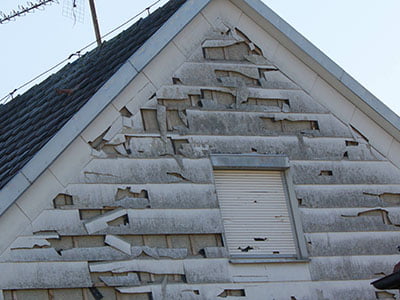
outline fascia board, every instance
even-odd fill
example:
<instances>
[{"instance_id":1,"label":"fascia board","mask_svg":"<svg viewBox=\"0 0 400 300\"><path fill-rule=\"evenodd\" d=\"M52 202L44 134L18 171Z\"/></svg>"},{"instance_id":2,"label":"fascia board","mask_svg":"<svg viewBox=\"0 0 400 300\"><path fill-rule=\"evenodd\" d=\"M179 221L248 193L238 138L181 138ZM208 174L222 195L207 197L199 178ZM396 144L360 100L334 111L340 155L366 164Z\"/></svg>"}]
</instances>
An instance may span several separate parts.
<instances>
[{"instance_id":1,"label":"fascia board","mask_svg":"<svg viewBox=\"0 0 400 300\"><path fill-rule=\"evenodd\" d=\"M231 0L232 2L275 38L322 78L332 85L336 90L344 96L396 139L400 142L400 117L389 108L334 62L320 50L305 38L272 10L259 0Z\"/></svg>"},{"instance_id":2,"label":"fascia board","mask_svg":"<svg viewBox=\"0 0 400 300\"><path fill-rule=\"evenodd\" d=\"M165 22L161 28L138 49L131 57L88 101L43 147L21 170L18 174L11 179L0 191L0 216L8 209L59 156L104 109L108 106L151 60L155 58L167 45L211 0L188 0Z\"/></svg>"}]
</instances>

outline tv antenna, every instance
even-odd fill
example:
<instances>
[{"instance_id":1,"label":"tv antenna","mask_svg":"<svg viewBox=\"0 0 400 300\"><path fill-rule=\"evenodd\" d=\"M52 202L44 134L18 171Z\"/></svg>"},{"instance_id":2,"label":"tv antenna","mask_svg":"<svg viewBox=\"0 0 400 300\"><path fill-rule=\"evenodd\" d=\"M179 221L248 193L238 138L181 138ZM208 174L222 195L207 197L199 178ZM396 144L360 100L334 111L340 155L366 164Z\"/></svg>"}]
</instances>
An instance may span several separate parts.
<instances>
[{"instance_id":1,"label":"tv antenna","mask_svg":"<svg viewBox=\"0 0 400 300\"><path fill-rule=\"evenodd\" d=\"M63 13L64 16L71 18L76 22L77 21L81 23L85 22L84 21L85 9L85 4L84 0L64 0ZM97 45L100 46L102 42L101 43L101 38L99 26L96 11L94 0L88 0L90 8L96 39Z\"/></svg>"},{"instance_id":2,"label":"tv antenna","mask_svg":"<svg viewBox=\"0 0 400 300\"><path fill-rule=\"evenodd\" d=\"M66 17L74 20L74 26L76 22L83 23L84 23L85 8L84 1L82 0L64 0L63 3L62 15Z\"/></svg>"},{"instance_id":3,"label":"tv antenna","mask_svg":"<svg viewBox=\"0 0 400 300\"><path fill-rule=\"evenodd\" d=\"M27 13L31 13L35 11L35 10L39 10L43 9L44 6L54 3L58 4L58 0L39 0L36 2L29 2L28 1L26 5L18 5L18 8L11 11L12 12L6 13L0 11L0 24L15 20L16 17L23 16L27 14Z\"/></svg>"}]
</instances>

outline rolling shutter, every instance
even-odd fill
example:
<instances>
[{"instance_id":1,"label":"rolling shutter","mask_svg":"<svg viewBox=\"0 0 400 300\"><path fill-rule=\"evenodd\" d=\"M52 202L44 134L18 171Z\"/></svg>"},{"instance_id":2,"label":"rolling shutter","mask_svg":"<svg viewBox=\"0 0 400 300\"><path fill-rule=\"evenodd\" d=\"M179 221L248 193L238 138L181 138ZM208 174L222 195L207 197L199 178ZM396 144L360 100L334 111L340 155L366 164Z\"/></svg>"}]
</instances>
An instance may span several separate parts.
<instances>
[{"instance_id":1,"label":"rolling shutter","mask_svg":"<svg viewBox=\"0 0 400 300\"><path fill-rule=\"evenodd\" d=\"M283 184L282 172L278 171L258 171L236 170L215 170L214 172L217 195L222 215L227 246L231 255L260 256L292 256L296 255L296 244L294 238L286 200L286 196Z\"/></svg>"}]
</instances>

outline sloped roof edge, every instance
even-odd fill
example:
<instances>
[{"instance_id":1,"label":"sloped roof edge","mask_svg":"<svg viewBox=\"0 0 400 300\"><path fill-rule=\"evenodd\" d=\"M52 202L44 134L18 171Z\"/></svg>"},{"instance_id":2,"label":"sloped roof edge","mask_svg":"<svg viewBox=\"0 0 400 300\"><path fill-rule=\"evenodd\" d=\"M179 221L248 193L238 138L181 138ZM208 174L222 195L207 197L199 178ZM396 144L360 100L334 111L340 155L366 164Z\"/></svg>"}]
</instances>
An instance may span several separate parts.
<instances>
[{"instance_id":1,"label":"sloped roof edge","mask_svg":"<svg viewBox=\"0 0 400 300\"><path fill-rule=\"evenodd\" d=\"M188 0L161 28L134 53L131 57L63 127L0 191L0 216L4 213L18 198L80 134L103 110L170 41L212 0ZM262 27L266 29L284 46L291 50L298 58L352 102L358 108L367 114L378 124L400 141L400 119L397 115L328 57L274 12L259 0L230 0L252 18Z\"/></svg>"},{"instance_id":2,"label":"sloped roof edge","mask_svg":"<svg viewBox=\"0 0 400 300\"><path fill-rule=\"evenodd\" d=\"M2 215L19 197L81 133L108 105L147 65L211 0L187 0L162 26L154 35L150 37L90 99L35 155L0 191L0 215Z\"/></svg>"}]
</instances>

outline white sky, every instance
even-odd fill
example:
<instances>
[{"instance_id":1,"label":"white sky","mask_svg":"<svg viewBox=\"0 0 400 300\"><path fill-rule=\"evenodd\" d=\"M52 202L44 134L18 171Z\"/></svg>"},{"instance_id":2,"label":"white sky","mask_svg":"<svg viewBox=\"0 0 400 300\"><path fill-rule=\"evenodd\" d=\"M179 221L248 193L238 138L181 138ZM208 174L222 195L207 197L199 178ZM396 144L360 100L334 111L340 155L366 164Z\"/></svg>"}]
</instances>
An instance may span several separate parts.
<instances>
[{"instance_id":1,"label":"white sky","mask_svg":"<svg viewBox=\"0 0 400 300\"><path fill-rule=\"evenodd\" d=\"M336 0L332 1L312 0L262 0L271 8L382 101L398 114L400 114L400 102L397 95L397 84L400 84L400 11L400 0ZM60 4L53 4L40 11L17 18L12 22L0 25L0 99L32 78L63 60L95 39L87 0L76 0L78 4L85 3L85 23L76 22L62 15L64 0L59 0ZM99 19L101 33L105 34L133 16L156 0L96 0L96 6ZM26 0L0 0L0 11L5 13L18 8L18 4L26 4ZM161 0L160 5L167 1ZM45 80L47 75L39 80Z\"/></svg>"}]
</instances>

